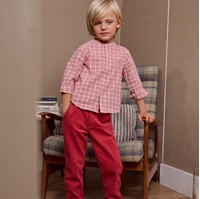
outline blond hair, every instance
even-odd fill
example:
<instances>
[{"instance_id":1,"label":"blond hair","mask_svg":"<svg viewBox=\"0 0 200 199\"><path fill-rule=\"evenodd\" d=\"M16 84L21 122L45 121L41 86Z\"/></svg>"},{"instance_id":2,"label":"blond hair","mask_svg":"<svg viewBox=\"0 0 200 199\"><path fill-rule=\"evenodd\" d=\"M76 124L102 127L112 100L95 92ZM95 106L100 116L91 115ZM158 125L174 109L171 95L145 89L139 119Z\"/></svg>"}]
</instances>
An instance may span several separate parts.
<instances>
[{"instance_id":1,"label":"blond hair","mask_svg":"<svg viewBox=\"0 0 200 199\"><path fill-rule=\"evenodd\" d=\"M111 10L113 10L118 20L121 21L122 19L122 14L118 4L116 1L117 0L94 0L90 5L88 9L88 11L86 17L87 28L90 35L95 36L93 31L93 27L94 25L98 20L99 19L103 17Z\"/></svg>"}]
</instances>

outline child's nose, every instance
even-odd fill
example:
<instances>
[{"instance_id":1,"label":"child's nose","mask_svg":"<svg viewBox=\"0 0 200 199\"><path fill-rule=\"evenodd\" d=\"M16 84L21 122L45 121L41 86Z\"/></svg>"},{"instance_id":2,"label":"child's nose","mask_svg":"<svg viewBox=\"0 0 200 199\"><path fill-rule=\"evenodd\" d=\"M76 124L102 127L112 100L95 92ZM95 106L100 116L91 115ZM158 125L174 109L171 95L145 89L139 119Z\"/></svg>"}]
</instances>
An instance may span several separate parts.
<instances>
[{"instance_id":1,"label":"child's nose","mask_svg":"<svg viewBox=\"0 0 200 199\"><path fill-rule=\"evenodd\" d=\"M106 24L104 23L102 23L101 29L104 30L106 29Z\"/></svg>"}]
</instances>

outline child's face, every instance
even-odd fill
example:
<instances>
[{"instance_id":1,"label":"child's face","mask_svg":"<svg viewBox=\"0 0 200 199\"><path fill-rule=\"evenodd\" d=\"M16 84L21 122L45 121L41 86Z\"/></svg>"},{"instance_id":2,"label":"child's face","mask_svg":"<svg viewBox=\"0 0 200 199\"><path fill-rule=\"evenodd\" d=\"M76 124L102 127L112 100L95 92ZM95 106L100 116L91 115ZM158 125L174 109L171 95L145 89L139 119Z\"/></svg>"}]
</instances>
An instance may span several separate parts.
<instances>
[{"instance_id":1,"label":"child's face","mask_svg":"<svg viewBox=\"0 0 200 199\"><path fill-rule=\"evenodd\" d=\"M107 43L112 43L117 30L121 25L121 21L118 20L112 9L111 11L110 11L103 17L98 20L93 27L94 35L95 33L96 38L102 42Z\"/></svg>"}]
</instances>

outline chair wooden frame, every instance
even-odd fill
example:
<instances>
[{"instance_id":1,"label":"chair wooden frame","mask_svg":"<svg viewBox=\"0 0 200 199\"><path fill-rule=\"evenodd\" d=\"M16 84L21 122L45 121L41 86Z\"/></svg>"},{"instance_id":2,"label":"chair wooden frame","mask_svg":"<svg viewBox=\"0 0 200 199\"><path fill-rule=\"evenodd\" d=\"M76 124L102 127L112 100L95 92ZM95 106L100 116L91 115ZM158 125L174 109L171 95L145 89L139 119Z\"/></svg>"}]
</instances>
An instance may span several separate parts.
<instances>
[{"instance_id":1,"label":"chair wooden frame","mask_svg":"<svg viewBox=\"0 0 200 199\"><path fill-rule=\"evenodd\" d=\"M124 171L125 170L129 170L143 172L143 199L147 199L148 193L148 187L151 180L153 179L157 182L159 181L158 152L158 127L162 125L162 122L156 119L153 123L149 124L147 124L144 120L144 155L141 161L137 163L133 162L122 162ZM43 152L43 167L42 188L42 199L45 199L48 180L49 176L54 172L60 170L61 170L62 173L65 163L65 159L60 157L55 156L45 155ZM44 113L40 113L40 114L42 118L42 143L48 136L48 131L49 129L50 135L53 135L53 131L55 127L55 122L56 120L61 121L63 117L55 115L51 113L43 112ZM154 126L155 140L155 151L153 161L150 162L148 156L148 144L149 132L149 128L150 124ZM89 162L85 161L85 167L98 167L98 164L95 162Z\"/></svg>"},{"instance_id":2,"label":"chair wooden frame","mask_svg":"<svg viewBox=\"0 0 200 199\"><path fill-rule=\"evenodd\" d=\"M65 159L57 156L53 156L47 155L43 152L43 165L42 184L42 199L44 199L46 198L46 194L49 176L53 173L60 170L62 175L64 175L63 170L65 166ZM44 113L40 113L42 122L42 144L46 138L50 135L54 135L53 131L55 128L55 120L61 121L62 119L62 117L46 112L42 112Z\"/></svg>"}]
</instances>

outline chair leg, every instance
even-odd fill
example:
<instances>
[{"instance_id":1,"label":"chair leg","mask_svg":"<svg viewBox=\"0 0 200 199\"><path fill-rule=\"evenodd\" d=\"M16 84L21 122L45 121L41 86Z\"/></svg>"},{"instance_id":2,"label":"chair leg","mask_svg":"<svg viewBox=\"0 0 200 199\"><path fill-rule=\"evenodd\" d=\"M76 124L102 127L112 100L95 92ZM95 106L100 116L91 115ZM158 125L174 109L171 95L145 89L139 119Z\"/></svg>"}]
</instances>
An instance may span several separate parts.
<instances>
[{"instance_id":1,"label":"chair leg","mask_svg":"<svg viewBox=\"0 0 200 199\"><path fill-rule=\"evenodd\" d=\"M62 168L60 171L62 176L64 176L64 172Z\"/></svg>"},{"instance_id":2,"label":"chair leg","mask_svg":"<svg viewBox=\"0 0 200 199\"><path fill-rule=\"evenodd\" d=\"M84 165L83 170L83 182L85 186L85 184L86 171L85 166Z\"/></svg>"},{"instance_id":3,"label":"chair leg","mask_svg":"<svg viewBox=\"0 0 200 199\"><path fill-rule=\"evenodd\" d=\"M61 172L62 175L62 172L64 177L64 171L63 173L64 165L55 165L46 163L45 159L43 162L43 170L42 185L42 199L45 199L46 197L47 187L49 176L53 173L60 170Z\"/></svg>"},{"instance_id":4,"label":"chair leg","mask_svg":"<svg viewBox=\"0 0 200 199\"><path fill-rule=\"evenodd\" d=\"M143 176L143 199L147 199L148 197L148 175L147 171L144 171Z\"/></svg>"},{"instance_id":5,"label":"chair leg","mask_svg":"<svg viewBox=\"0 0 200 199\"><path fill-rule=\"evenodd\" d=\"M157 169L153 177L153 181L156 181L154 182L159 183L159 173L158 169Z\"/></svg>"},{"instance_id":6,"label":"chair leg","mask_svg":"<svg viewBox=\"0 0 200 199\"><path fill-rule=\"evenodd\" d=\"M143 199L147 199L148 193L148 186L147 183L144 187L143 185Z\"/></svg>"},{"instance_id":7,"label":"chair leg","mask_svg":"<svg viewBox=\"0 0 200 199\"><path fill-rule=\"evenodd\" d=\"M48 180L50 174L47 163L44 161L43 164L43 169L42 184L42 199L45 199L46 197L47 186Z\"/></svg>"}]
</instances>

